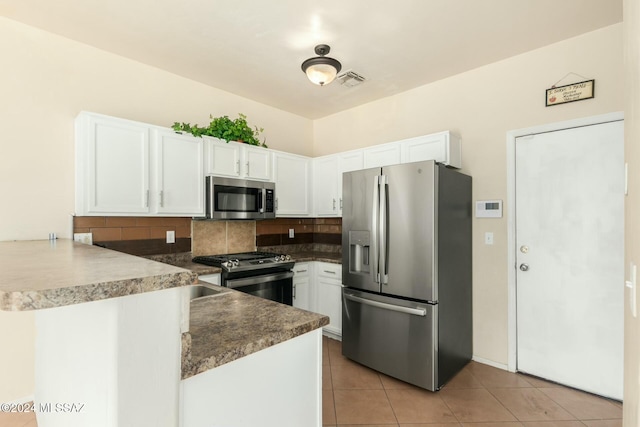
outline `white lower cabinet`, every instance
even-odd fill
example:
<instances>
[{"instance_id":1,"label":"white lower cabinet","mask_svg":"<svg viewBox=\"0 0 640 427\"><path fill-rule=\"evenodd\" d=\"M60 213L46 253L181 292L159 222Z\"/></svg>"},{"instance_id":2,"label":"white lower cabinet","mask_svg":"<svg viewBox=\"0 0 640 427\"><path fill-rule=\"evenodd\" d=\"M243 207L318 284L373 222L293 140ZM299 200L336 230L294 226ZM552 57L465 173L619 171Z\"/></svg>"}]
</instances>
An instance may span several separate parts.
<instances>
[{"instance_id":1,"label":"white lower cabinet","mask_svg":"<svg viewBox=\"0 0 640 427\"><path fill-rule=\"evenodd\" d=\"M330 324L324 327L325 331L337 336L342 336L342 284L341 277L342 267L340 264L336 264L321 262L315 262L316 293L317 297L317 302L316 311L330 317Z\"/></svg>"},{"instance_id":2,"label":"white lower cabinet","mask_svg":"<svg viewBox=\"0 0 640 427\"><path fill-rule=\"evenodd\" d=\"M293 306L304 310L313 311L312 285L310 268L311 270L311 263L306 262L304 263L296 263L293 270L294 271L293 284Z\"/></svg>"}]
</instances>

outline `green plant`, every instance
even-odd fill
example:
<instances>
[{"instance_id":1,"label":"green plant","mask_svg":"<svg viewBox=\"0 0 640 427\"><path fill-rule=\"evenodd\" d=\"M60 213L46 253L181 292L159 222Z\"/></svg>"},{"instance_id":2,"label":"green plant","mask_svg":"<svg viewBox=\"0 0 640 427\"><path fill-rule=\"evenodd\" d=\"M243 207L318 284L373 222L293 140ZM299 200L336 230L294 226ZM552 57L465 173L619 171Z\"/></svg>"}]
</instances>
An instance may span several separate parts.
<instances>
[{"instance_id":1,"label":"green plant","mask_svg":"<svg viewBox=\"0 0 640 427\"><path fill-rule=\"evenodd\" d=\"M174 122L172 129L177 132L183 132L190 133L198 138L204 135L215 137L227 141L237 141L246 143L252 145L267 147L265 141L260 142L258 138L264 129L256 127L252 128L248 125L245 114L239 113L239 117L232 121L228 116L214 117L210 115L211 121L207 127L200 127L196 124Z\"/></svg>"}]
</instances>

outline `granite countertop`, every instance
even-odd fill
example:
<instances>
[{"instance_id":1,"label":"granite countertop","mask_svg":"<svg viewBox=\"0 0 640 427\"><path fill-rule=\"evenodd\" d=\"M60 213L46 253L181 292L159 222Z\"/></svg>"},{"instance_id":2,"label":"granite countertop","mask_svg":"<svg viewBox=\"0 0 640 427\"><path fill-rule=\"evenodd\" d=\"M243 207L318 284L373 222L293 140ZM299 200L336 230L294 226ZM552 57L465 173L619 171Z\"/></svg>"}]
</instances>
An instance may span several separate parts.
<instances>
[{"instance_id":1,"label":"granite countertop","mask_svg":"<svg viewBox=\"0 0 640 427\"><path fill-rule=\"evenodd\" d=\"M164 263L189 270L195 273L199 276L204 275L221 273L221 268L195 263L191 261L193 255L189 252L184 253L155 255L144 256L145 258Z\"/></svg>"},{"instance_id":2,"label":"granite countertop","mask_svg":"<svg viewBox=\"0 0 640 427\"><path fill-rule=\"evenodd\" d=\"M51 240L0 242L0 310L11 311L22 311L57 307L147 292L192 284L197 280L197 274L181 268L94 246L77 243L66 239Z\"/></svg>"},{"instance_id":3,"label":"granite countertop","mask_svg":"<svg viewBox=\"0 0 640 427\"><path fill-rule=\"evenodd\" d=\"M314 251L310 252L295 252L289 254L295 262L304 262L317 261L338 264L342 264L342 256L340 253L330 252L325 252Z\"/></svg>"},{"instance_id":4,"label":"granite countertop","mask_svg":"<svg viewBox=\"0 0 640 427\"><path fill-rule=\"evenodd\" d=\"M314 330L329 324L329 317L299 309L222 287L224 293L213 296L200 298L192 301L190 308L190 330L182 336L182 380Z\"/></svg>"}]
</instances>

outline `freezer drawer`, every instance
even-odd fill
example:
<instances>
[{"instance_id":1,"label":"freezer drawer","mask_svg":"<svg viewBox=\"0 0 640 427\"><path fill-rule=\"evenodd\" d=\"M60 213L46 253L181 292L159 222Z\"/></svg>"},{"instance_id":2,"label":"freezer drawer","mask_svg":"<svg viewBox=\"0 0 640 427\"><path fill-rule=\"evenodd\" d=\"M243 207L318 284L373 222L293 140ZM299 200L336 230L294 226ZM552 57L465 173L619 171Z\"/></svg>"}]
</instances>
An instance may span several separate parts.
<instances>
[{"instance_id":1,"label":"freezer drawer","mask_svg":"<svg viewBox=\"0 0 640 427\"><path fill-rule=\"evenodd\" d=\"M437 353L437 305L407 301L359 291L353 289L343 288L342 315L342 353L346 357L387 375L432 391L436 391Z\"/></svg>"}]
</instances>

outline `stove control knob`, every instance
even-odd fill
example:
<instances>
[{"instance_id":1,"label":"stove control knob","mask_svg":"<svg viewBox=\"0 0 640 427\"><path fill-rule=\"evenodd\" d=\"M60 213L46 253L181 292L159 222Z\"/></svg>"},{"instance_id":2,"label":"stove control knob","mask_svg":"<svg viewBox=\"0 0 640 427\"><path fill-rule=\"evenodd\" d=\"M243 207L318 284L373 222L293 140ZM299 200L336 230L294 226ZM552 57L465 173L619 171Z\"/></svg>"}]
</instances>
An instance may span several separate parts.
<instances>
[{"instance_id":1,"label":"stove control knob","mask_svg":"<svg viewBox=\"0 0 640 427\"><path fill-rule=\"evenodd\" d=\"M223 261L221 265L224 267L230 267L228 268L232 267L231 263L226 261L224 263Z\"/></svg>"},{"instance_id":2,"label":"stove control knob","mask_svg":"<svg viewBox=\"0 0 640 427\"><path fill-rule=\"evenodd\" d=\"M239 264L239 260L237 259L230 261L232 262L234 267L237 267Z\"/></svg>"},{"instance_id":3,"label":"stove control knob","mask_svg":"<svg viewBox=\"0 0 640 427\"><path fill-rule=\"evenodd\" d=\"M290 255L286 255L285 260L287 261L291 260L291 256Z\"/></svg>"}]
</instances>

